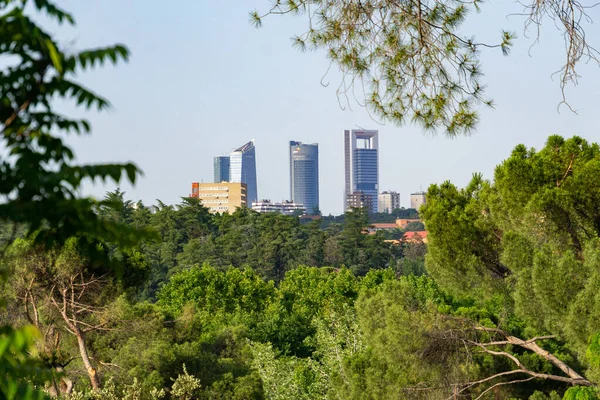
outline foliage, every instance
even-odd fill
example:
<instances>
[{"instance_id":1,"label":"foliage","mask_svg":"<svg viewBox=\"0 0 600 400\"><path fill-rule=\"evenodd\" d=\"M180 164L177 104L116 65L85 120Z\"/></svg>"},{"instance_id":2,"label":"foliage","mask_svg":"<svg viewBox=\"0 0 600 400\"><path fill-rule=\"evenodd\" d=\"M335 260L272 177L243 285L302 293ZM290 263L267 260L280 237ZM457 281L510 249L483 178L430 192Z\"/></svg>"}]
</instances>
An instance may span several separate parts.
<instances>
[{"instance_id":1,"label":"foliage","mask_svg":"<svg viewBox=\"0 0 600 400\"><path fill-rule=\"evenodd\" d=\"M192 302L196 308L211 313L232 313L238 311L249 313L258 312L268 307L274 296L274 287L272 282L265 282L251 269L240 270L233 268L224 273L218 271L205 264L202 268L194 267L183 271L173 276L167 285L163 287L158 296L158 305L177 316L182 313L186 304Z\"/></svg>"},{"instance_id":2,"label":"foliage","mask_svg":"<svg viewBox=\"0 0 600 400\"><path fill-rule=\"evenodd\" d=\"M76 165L73 150L64 142L67 134L85 134L90 132L90 125L86 120L69 118L56 112L53 106L54 101L72 102L87 109L106 110L109 106L109 102L74 81L76 74L106 62L115 63L128 58L128 51L123 45L69 52L35 21L35 16L43 15L52 23L75 25L74 18L68 13L47 0L0 0L0 55L4 61L0 76L0 136L4 151L0 166L1 183L0 221L10 229L3 233L2 256L19 233L23 232L37 244L50 249L61 246L73 237L85 245L96 261L107 261L104 251L97 251L99 243L109 241L120 246L134 246L142 236L151 237L130 226L102 218L97 212L98 207L110 205L79 195L83 181L111 180L117 182L124 176L133 184L140 171L132 163ZM31 329L14 330L6 326L5 344L9 346L6 355L14 353L11 364L14 368L6 370L3 379L8 391L17 390L21 399L38 397L40 391L26 388L24 371L37 374L40 379L48 379L49 371L35 370L25 352L33 338Z\"/></svg>"},{"instance_id":3,"label":"foliage","mask_svg":"<svg viewBox=\"0 0 600 400\"><path fill-rule=\"evenodd\" d=\"M598 232L600 188L595 177L600 171L600 148L577 137L567 140L552 135L548 140L546 147L538 152L519 146L514 150L512 156L496 169L494 183L486 182L477 174L466 189L460 191L448 182L440 186L434 185L429 189L428 204L421 209L430 233L427 269L437 281L450 289L459 289L472 291L488 290L492 293L503 293L510 288L510 297L514 302L517 312L538 328L566 335L583 351L591 334L595 333L595 316L584 310L593 310L597 288ZM447 221L443 224L438 220L444 217Z\"/></svg>"},{"instance_id":4,"label":"foliage","mask_svg":"<svg viewBox=\"0 0 600 400\"><path fill-rule=\"evenodd\" d=\"M111 329L110 311L105 307L122 289L122 281L107 265L95 263L93 256L98 253L86 254L87 246L73 238L68 240L60 250L55 248L47 249L23 239L18 239L9 247L4 258L10 272L6 286L11 288L11 318L8 322L19 324L26 320L42 332L39 345L39 354L48 366L58 371L62 371L65 365L76 359L81 361L70 365L76 365L89 374L92 385L100 387L100 383L96 369L89 357L86 336L97 330ZM125 270L134 275L138 265L127 260L123 261ZM68 351L69 335L79 343L75 351ZM59 391L55 382L52 389L56 395Z\"/></svg>"},{"instance_id":5,"label":"foliage","mask_svg":"<svg viewBox=\"0 0 600 400\"><path fill-rule=\"evenodd\" d=\"M423 223L418 221L414 221L409 223L408 223L404 229L404 230L408 232L415 231L424 231L425 229L425 227Z\"/></svg>"},{"instance_id":6,"label":"foliage","mask_svg":"<svg viewBox=\"0 0 600 400\"><path fill-rule=\"evenodd\" d=\"M420 276L426 274L425 265L425 257L427 253L427 245L421 241L417 241L413 242L406 242L402 244L402 255L404 256L397 261L397 272L403 275L413 275Z\"/></svg>"},{"instance_id":7,"label":"foliage","mask_svg":"<svg viewBox=\"0 0 600 400\"><path fill-rule=\"evenodd\" d=\"M364 216L342 226L332 225L325 228L317 221L302 225L297 218L278 214L259 214L248 209L239 209L231 215L210 215L195 199L185 199L178 206L168 206L161 203L154 212L140 202L135 208L121 197L115 196L117 200L116 209L129 208L126 213L133 226L158 230L162 239L160 243L144 242L139 249L139 255L147 265L149 277L143 287L138 287L137 295L139 299L155 300L160 284L172 274L206 262L213 266L223 270L233 267L243 269L250 266L262 279L280 282L286 272L301 265L341 267L345 265L362 274L373 268L384 268L394 265L394 260L401 254L394 254L389 244L384 242L382 234L368 237L362 234L362 230L368 223ZM353 213L347 213L351 221Z\"/></svg>"},{"instance_id":8,"label":"foliage","mask_svg":"<svg viewBox=\"0 0 600 400\"><path fill-rule=\"evenodd\" d=\"M464 29L469 15L481 7L482 0L432 0L404 1L382 0L337 2L329 0L285 0L276 2L264 13L250 12L250 21L258 27L266 16L287 14L305 16L308 26L307 31L293 38L293 45L301 50L324 49L331 65L338 67L343 75L336 94L350 106L350 95L378 118L401 124L414 121L427 130L443 130L450 136L471 133L479 120L478 105L492 106L493 102L485 97L480 60L481 50L497 48L507 56L516 36L513 32L502 31L496 43L479 42ZM525 27L535 26L539 36L541 24L546 17L556 22L556 27L563 33L566 43L566 63L560 71L563 94L567 83L577 83L576 66L583 56L598 62L598 52L586 39L584 22L592 22L587 13L589 6L576 0L557 0L547 1L532 0L521 3L524 9L516 12L526 16ZM356 99L355 88L364 100Z\"/></svg>"},{"instance_id":9,"label":"foliage","mask_svg":"<svg viewBox=\"0 0 600 400\"><path fill-rule=\"evenodd\" d=\"M408 219L414 219L419 218L417 210L410 208L408 209L402 208L392 210L390 213L373 213L369 214L369 223L395 223L397 219L405 218ZM335 216L331 215L321 217L320 222L322 228L326 230L330 225L339 224L343 224L345 219L345 214Z\"/></svg>"},{"instance_id":10,"label":"foliage","mask_svg":"<svg viewBox=\"0 0 600 400\"><path fill-rule=\"evenodd\" d=\"M119 390L116 386L113 380L109 380L101 390L89 392L82 392L76 391L65 396L63 400L145 400L158 400L164 398L165 394L164 390L153 390L149 393L144 393L136 379L134 379L133 383L129 385L125 385L123 389Z\"/></svg>"},{"instance_id":11,"label":"foliage","mask_svg":"<svg viewBox=\"0 0 600 400\"><path fill-rule=\"evenodd\" d=\"M598 368L595 359L595 336L598 332L597 294L600 290L598 275L600 220L600 188L597 177L600 172L600 147L577 137L566 140L558 136L551 136L544 148L538 151L518 145L510 157L496 168L494 182L486 181L477 173L466 188L460 190L449 182L429 187L428 203L420 209L429 231L426 267L429 274L445 289L456 295L470 293L482 304L494 298L498 299L498 320L493 324L502 329L514 330L516 319L529 328L520 332L531 337L547 333L564 341L562 349L555 349L558 359L551 362L558 367L561 361L572 364L567 371L588 367L586 379L598 379Z\"/></svg>"},{"instance_id":12,"label":"foliage","mask_svg":"<svg viewBox=\"0 0 600 400\"><path fill-rule=\"evenodd\" d=\"M89 124L55 114L50 104L54 98L71 99L88 107L106 108L105 101L72 81L75 72L104 60L126 58L126 49L119 47L68 54L24 12L37 9L60 21L72 22L72 18L45 0L37 0L30 9L26 2L0 1L0 50L12 63L2 73L0 115L2 134L9 155L1 163L5 201L0 205L3 281L1 293L9 312L0 316L2 323L19 328L4 327L0 334L0 398L44 398L43 385L50 394L75 399L141 399L386 398L393 392L400 398L448 398L456 394L481 398L491 391L504 398L595 398L598 379L598 315L600 227L599 147L577 138L550 137L547 146L538 152L520 146L496 170L494 183L477 176L463 191L448 183L431 186L423 212L430 234L430 248L419 242L392 249L382 233L366 235L370 217L362 210L351 210L336 224L300 223L298 218L240 209L231 215L213 215L196 199L183 198L180 204L150 207L127 200L119 189L99 201L78 197L82 180L119 179L125 173L132 182L139 171L132 164L73 166L74 156L59 134L89 130ZM474 115L457 122L441 108L433 111L426 98L411 111L426 110L421 122L432 127L440 123L453 133L467 129ZM397 25L418 31L423 19ZM365 53L345 61L349 67ZM457 14L452 29L457 29L462 16ZM431 278L423 274L423 259ZM406 4L409 15L417 9Z\"/></svg>"},{"instance_id":13,"label":"foliage","mask_svg":"<svg viewBox=\"0 0 600 400\"><path fill-rule=\"evenodd\" d=\"M94 210L98 204L94 199L78 197L78 190L84 180L107 180L119 181L123 175L133 183L139 171L134 164L73 165L74 153L55 132L81 134L90 133L90 124L84 120L71 119L54 111L51 102L57 100L72 101L89 109L105 110L110 106L107 101L74 81L73 77L79 72L107 62L115 63L128 58L128 50L122 45L86 50L74 53L67 52L27 14L29 2L40 13L59 23L75 24L73 17L47 0L34 1L3 1L0 5L0 54L8 63L1 72L0 87L0 132L7 155L0 165L3 182L0 192L4 200L0 207L0 219L27 226L29 235L35 234L36 242L59 243L73 236L90 235L121 244L134 244L138 235L131 227L99 218Z\"/></svg>"},{"instance_id":14,"label":"foliage","mask_svg":"<svg viewBox=\"0 0 600 400\"><path fill-rule=\"evenodd\" d=\"M596 400L600 398L600 394L597 388L583 387L572 387L567 390L562 400Z\"/></svg>"},{"instance_id":15,"label":"foliage","mask_svg":"<svg viewBox=\"0 0 600 400\"><path fill-rule=\"evenodd\" d=\"M0 399L5 400L30 399L43 399L47 398L47 394L39 388L47 381L53 379L52 373L44 367L42 363L30 356L35 353L34 341L39 336L39 332L33 326L26 326L19 329L14 329L6 326L0 329ZM31 385L33 382L37 387Z\"/></svg>"},{"instance_id":16,"label":"foliage","mask_svg":"<svg viewBox=\"0 0 600 400\"><path fill-rule=\"evenodd\" d=\"M183 374L178 375L177 379L174 382L171 391L172 395L175 399L186 400L191 400L196 397L196 393L201 386L200 380L188 374L187 370L184 363L183 368Z\"/></svg>"}]
</instances>

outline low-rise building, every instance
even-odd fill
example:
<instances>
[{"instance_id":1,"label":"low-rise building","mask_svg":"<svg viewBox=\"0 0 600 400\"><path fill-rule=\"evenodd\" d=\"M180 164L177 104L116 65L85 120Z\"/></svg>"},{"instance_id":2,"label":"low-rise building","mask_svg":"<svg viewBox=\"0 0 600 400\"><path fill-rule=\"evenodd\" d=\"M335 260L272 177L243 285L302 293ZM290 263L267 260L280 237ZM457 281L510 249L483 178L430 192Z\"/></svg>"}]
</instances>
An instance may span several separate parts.
<instances>
[{"instance_id":1,"label":"low-rise building","mask_svg":"<svg viewBox=\"0 0 600 400\"><path fill-rule=\"evenodd\" d=\"M400 229L398 225L394 223L372 223L368 228L369 234L373 234L378 231L392 231L396 229Z\"/></svg>"},{"instance_id":2,"label":"low-rise building","mask_svg":"<svg viewBox=\"0 0 600 400\"><path fill-rule=\"evenodd\" d=\"M422 222L422 220L420 219L396 219L396 224L399 228L404 229L409 223L416 222Z\"/></svg>"},{"instance_id":3,"label":"low-rise building","mask_svg":"<svg viewBox=\"0 0 600 400\"><path fill-rule=\"evenodd\" d=\"M267 199L260 200L262 201L252 203L252 209L257 212L262 213L267 213L271 212L280 213L285 215L306 214L306 207L301 204L297 204L292 201L273 202Z\"/></svg>"},{"instance_id":4,"label":"low-rise building","mask_svg":"<svg viewBox=\"0 0 600 400\"><path fill-rule=\"evenodd\" d=\"M378 213L390 213L394 210L400 208L400 194L396 192L392 191L384 191L378 195Z\"/></svg>"},{"instance_id":5,"label":"low-rise building","mask_svg":"<svg viewBox=\"0 0 600 400\"><path fill-rule=\"evenodd\" d=\"M353 208L366 208L369 213L371 213L373 209L373 205L377 199L373 199L373 196L362 191L358 191L350 194L347 194L346 199L346 203L349 210Z\"/></svg>"},{"instance_id":6,"label":"low-rise building","mask_svg":"<svg viewBox=\"0 0 600 400\"><path fill-rule=\"evenodd\" d=\"M418 211L421 206L421 205L426 204L426 192L422 191L414 193L413 192L410 196L411 208L415 209Z\"/></svg>"},{"instance_id":7,"label":"low-rise building","mask_svg":"<svg viewBox=\"0 0 600 400\"><path fill-rule=\"evenodd\" d=\"M192 182L192 192L190 197L197 198L201 201L202 205L208 208L211 213L232 213L238 208L247 206L246 194L247 188L245 183L222 182L218 183L206 183Z\"/></svg>"}]
</instances>

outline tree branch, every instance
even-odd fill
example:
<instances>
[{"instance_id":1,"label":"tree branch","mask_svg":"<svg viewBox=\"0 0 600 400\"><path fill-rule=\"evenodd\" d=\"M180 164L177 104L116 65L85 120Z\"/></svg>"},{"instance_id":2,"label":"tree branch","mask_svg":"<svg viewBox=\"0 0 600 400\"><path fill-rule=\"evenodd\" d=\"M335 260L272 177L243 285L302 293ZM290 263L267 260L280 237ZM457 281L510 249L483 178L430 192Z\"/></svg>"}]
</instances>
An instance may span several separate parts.
<instances>
[{"instance_id":1,"label":"tree branch","mask_svg":"<svg viewBox=\"0 0 600 400\"><path fill-rule=\"evenodd\" d=\"M521 383L529 381L535 379L535 377L531 377L529 378L505 382L499 382L495 384L488 388L478 396L475 400L479 400L482 399L485 394L495 388L499 386L512 384Z\"/></svg>"}]
</instances>

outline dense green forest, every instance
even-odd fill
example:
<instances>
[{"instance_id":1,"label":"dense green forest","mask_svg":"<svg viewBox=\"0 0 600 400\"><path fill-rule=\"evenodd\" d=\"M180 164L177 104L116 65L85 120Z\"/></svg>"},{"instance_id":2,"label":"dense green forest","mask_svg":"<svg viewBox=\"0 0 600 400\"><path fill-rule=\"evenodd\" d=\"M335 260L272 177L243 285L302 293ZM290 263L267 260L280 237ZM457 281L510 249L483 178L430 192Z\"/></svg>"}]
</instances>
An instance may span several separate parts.
<instances>
[{"instance_id":1,"label":"dense green forest","mask_svg":"<svg viewBox=\"0 0 600 400\"><path fill-rule=\"evenodd\" d=\"M109 102L74 81L77 74L96 65L127 60L129 51L121 45L72 52L67 50L29 16L42 14L59 23L75 24L72 16L47 0L25 1L0 1L0 54L4 62L0 77L0 138L4 150L0 166L0 399L255 399L465 399L592 400L600 398L600 146L578 138L551 136L539 151L520 145L496 168L492 181L476 174L464 189L447 182L430 186L421 214L429 234L427 243L389 244L383 232L368 235L369 216L362 210L352 210L341 218L301 224L298 218L241 209L231 215L211 215L197 200L186 198L180 204L149 207L126 200L125 194L116 190L100 200L80 195L85 181L135 182L140 172L133 163L78 165L64 135L90 133L90 123L58 114L53 107L55 99L98 110L107 109Z\"/></svg>"},{"instance_id":2,"label":"dense green forest","mask_svg":"<svg viewBox=\"0 0 600 400\"><path fill-rule=\"evenodd\" d=\"M197 199L185 198L176 206L149 207L126 200L122 191L111 192L95 211L100 220L156 234L133 246L120 246L107 241L91 249L83 238L71 237L59 248L50 248L25 236L12 240L4 255L7 277L1 293L8 311L1 323L13 326L35 326L40 336L35 343L36 357L55 374L44 385L48 393L71 399L129 398L218 399L382 399L511 398L524 400L594 398L600 373L600 323L598 315L600 203L600 147L576 137L567 140L553 135L541 151L517 146L510 157L497 167L493 182L476 173L467 188L460 189L448 182L428 188L428 202L421 211L429 232L428 245L418 242L395 246L384 241L384 233L366 234L369 217L363 209L347 212L343 223L321 228L319 220L302 225L297 217L253 212L245 207L230 215L210 215Z\"/></svg>"},{"instance_id":3,"label":"dense green forest","mask_svg":"<svg viewBox=\"0 0 600 400\"><path fill-rule=\"evenodd\" d=\"M0 322L17 326L32 324L43 334L37 352L46 364L64 375L50 387L52 393L70 392L73 399L88 388L103 390L138 390L143 398L151 398L162 390L171 398L175 398L172 378L187 374L200 380L192 398L219 398L312 397L327 392L326 382L317 381L317 352L330 351L317 341L329 318L349 318L354 315L353 305L362 291L375 289L385 281L394 281L398 275L422 275L426 246L422 243L405 243L400 246L384 242L384 233L364 234L364 228L368 226L368 213L359 209L346 213L343 225L332 224L321 230L319 220L301 225L297 217L277 214L259 214L244 207L233 214L210 215L197 199L186 198L177 206L147 207L124 200L124 193L117 191L108 194L104 204L98 208L98 215L104 220L158 233L159 237L144 241L138 246L124 250L107 242L98 250L104 252L107 264L95 264L76 238L70 239L60 251L43 248L24 238L15 239L6 253L9 276L1 293L9 312ZM298 382L295 389L280 387L269 369L284 361L291 375L306 374L306 382ZM428 284L427 281L411 280L412 284ZM258 367L261 357L270 363ZM135 382L138 387L122 389Z\"/></svg>"}]
</instances>

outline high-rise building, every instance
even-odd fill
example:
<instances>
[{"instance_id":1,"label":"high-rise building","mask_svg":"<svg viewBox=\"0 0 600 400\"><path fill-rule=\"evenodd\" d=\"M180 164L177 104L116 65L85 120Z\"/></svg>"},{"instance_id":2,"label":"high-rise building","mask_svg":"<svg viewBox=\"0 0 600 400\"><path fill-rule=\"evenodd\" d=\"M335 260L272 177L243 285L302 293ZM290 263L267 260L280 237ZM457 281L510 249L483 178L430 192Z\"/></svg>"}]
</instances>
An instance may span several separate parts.
<instances>
[{"instance_id":1,"label":"high-rise building","mask_svg":"<svg viewBox=\"0 0 600 400\"><path fill-rule=\"evenodd\" d=\"M426 204L426 192L422 191L420 192L413 193L410 195L411 203L411 208L415 209L418 211L422 204Z\"/></svg>"},{"instance_id":2,"label":"high-rise building","mask_svg":"<svg viewBox=\"0 0 600 400\"><path fill-rule=\"evenodd\" d=\"M256 165L256 161L254 139L235 150L230 155L230 182L241 182L247 184L247 204L258 201L257 186Z\"/></svg>"},{"instance_id":3,"label":"high-rise building","mask_svg":"<svg viewBox=\"0 0 600 400\"><path fill-rule=\"evenodd\" d=\"M218 182L220 183L204 183L192 182L192 192L190 197L198 198L204 206L208 208L211 213L232 213L238 208L243 207L247 205L246 196L246 185L242 183Z\"/></svg>"},{"instance_id":4,"label":"high-rise building","mask_svg":"<svg viewBox=\"0 0 600 400\"><path fill-rule=\"evenodd\" d=\"M371 204L370 212L374 213L378 211L378 130L345 130L344 135L345 163L345 185L344 210L349 208L348 202L349 196L359 192L371 197L370 206Z\"/></svg>"},{"instance_id":5,"label":"high-rise building","mask_svg":"<svg viewBox=\"0 0 600 400\"><path fill-rule=\"evenodd\" d=\"M392 191L384 191L378 195L378 212L383 213L390 213L394 210L400 208L400 194L396 192Z\"/></svg>"},{"instance_id":6,"label":"high-rise building","mask_svg":"<svg viewBox=\"0 0 600 400\"><path fill-rule=\"evenodd\" d=\"M306 144L296 141L289 141L290 161L290 198L295 203L305 205L308 214L313 214L315 209L319 206L319 181L318 158L318 144Z\"/></svg>"},{"instance_id":7,"label":"high-rise building","mask_svg":"<svg viewBox=\"0 0 600 400\"><path fill-rule=\"evenodd\" d=\"M214 182L218 183L219 182L228 182L230 179L230 156L215 156L214 159Z\"/></svg>"},{"instance_id":8,"label":"high-rise building","mask_svg":"<svg viewBox=\"0 0 600 400\"><path fill-rule=\"evenodd\" d=\"M347 195L346 200L347 210L354 208L366 208L369 213L371 213L373 209L373 199L378 197L371 196L359 191L360 192L355 192Z\"/></svg>"}]
</instances>

